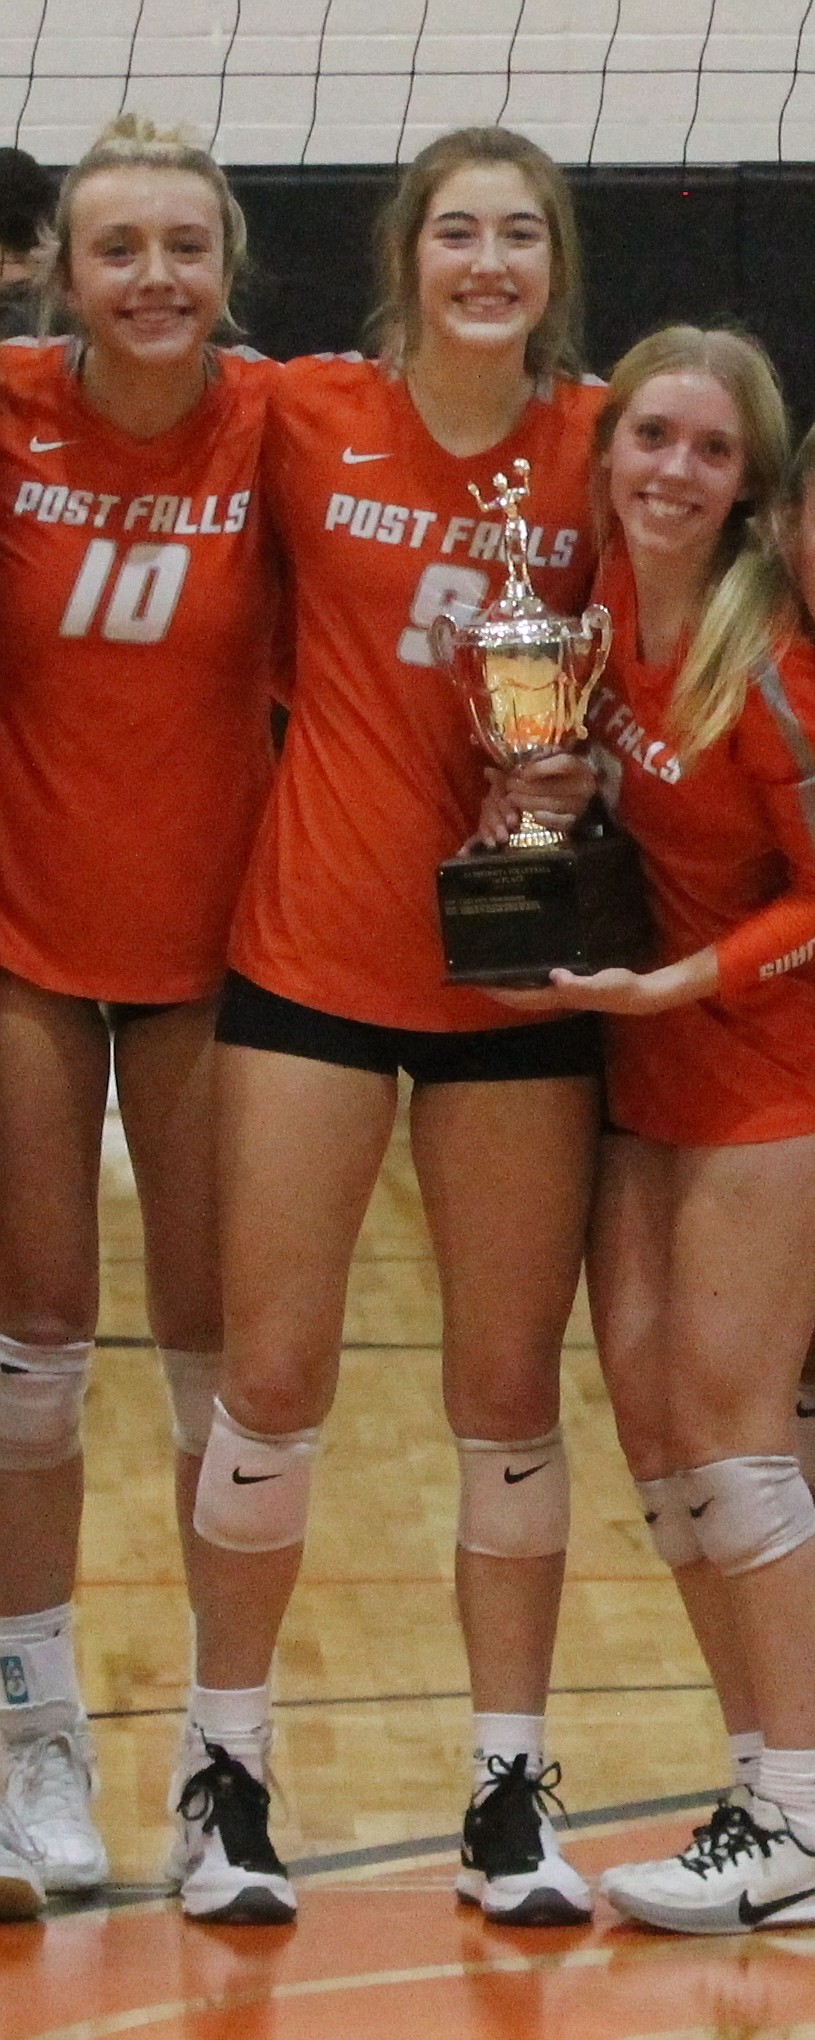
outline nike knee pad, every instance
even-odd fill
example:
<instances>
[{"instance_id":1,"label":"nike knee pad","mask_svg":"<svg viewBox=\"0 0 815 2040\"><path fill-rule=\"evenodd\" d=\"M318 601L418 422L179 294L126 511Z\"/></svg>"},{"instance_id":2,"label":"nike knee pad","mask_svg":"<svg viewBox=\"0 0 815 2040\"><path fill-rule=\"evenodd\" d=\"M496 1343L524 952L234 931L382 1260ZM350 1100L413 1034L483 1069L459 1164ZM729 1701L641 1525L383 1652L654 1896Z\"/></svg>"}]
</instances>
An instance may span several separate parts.
<instances>
[{"instance_id":1,"label":"nike knee pad","mask_svg":"<svg viewBox=\"0 0 815 2040\"><path fill-rule=\"evenodd\" d=\"M51 1469L76 1456L81 1448L80 1428L83 1402L86 1391L91 1341L80 1341L47 1347L20 1342L0 1334L0 1471L25 1472Z\"/></svg>"},{"instance_id":2,"label":"nike knee pad","mask_svg":"<svg viewBox=\"0 0 815 2040\"><path fill-rule=\"evenodd\" d=\"M657 1479L635 1483L655 1548L661 1559L673 1570L700 1560L703 1554L696 1532L695 1524L688 1507L684 1473L675 1473Z\"/></svg>"},{"instance_id":3,"label":"nike knee pad","mask_svg":"<svg viewBox=\"0 0 815 2040\"><path fill-rule=\"evenodd\" d=\"M173 1439L177 1449L194 1456L204 1456L212 1421L214 1401L221 1362L221 1353L159 1349L173 1415Z\"/></svg>"},{"instance_id":4,"label":"nike knee pad","mask_svg":"<svg viewBox=\"0 0 815 2040\"><path fill-rule=\"evenodd\" d=\"M717 1461L688 1471L684 1476L687 1504L702 1553L727 1576L735 1576L785 1557L815 1534L815 1504L794 1456L753 1455Z\"/></svg>"},{"instance_id":5,"label":"nike knee pad","mask_svg":"<svg viewBox=\"0 0 815 2040\"><path fill-rule=\"evenodd\" d=\"M246 1552L271 1551L303 1543L306 1529L312 1469L319 1438L319 1426L273 1438L249 1430L234 1421L216 1396L211 1428L199 1479L194 1514L194 1528L205 1540L223 1548Z\"/></svg>"},{"instance_id":6,"label":"nike knee pad","mask_svg":"<svg viewBox=\"0 0 815 2040\"><path fill-rule=\"evenodd\" d=\"M457 1439L461 1484L458 1542L464 1550L506 1558L552 1555L566 1549L569 1526L569 1476L560 1425L538 1440L508 1443Z\"/></svg>"}]
</instances>

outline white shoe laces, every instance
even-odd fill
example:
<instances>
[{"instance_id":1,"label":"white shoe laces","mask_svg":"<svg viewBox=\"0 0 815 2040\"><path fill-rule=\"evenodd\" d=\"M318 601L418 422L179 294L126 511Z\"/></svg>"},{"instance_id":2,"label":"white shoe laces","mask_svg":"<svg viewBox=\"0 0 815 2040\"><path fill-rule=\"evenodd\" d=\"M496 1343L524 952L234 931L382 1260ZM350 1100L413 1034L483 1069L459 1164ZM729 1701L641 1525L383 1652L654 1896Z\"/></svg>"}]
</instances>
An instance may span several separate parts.
<instances>
[{"instance_id":1,"label":"white shoe laces","mask_svg":"<svg viewBox=\"0 0 815 2040\"><path fill-rule=\"evenodd\" d=\"M84 1738L76 1732L62 1730L50 1737L38 1737L12 1748L8 1789L9 1811L16 1811L27 1827L33 1821L67 1820L84 1824L88 1822L88 1802L92 1792L93 1774Z\"/></svg>"},{"instance_id":2,"label":"white shoe laces","mask_svg":"<svg viewBox=\"0 0 815 2040\"><path fill-rule=\"evenodd\" d=\"M42 1853L30 1837L20 1825L9 1805L0 1803L0 1850L5 1850L35 1867L41 1865L44 1859Z\"/></svg>"}]
</instances>

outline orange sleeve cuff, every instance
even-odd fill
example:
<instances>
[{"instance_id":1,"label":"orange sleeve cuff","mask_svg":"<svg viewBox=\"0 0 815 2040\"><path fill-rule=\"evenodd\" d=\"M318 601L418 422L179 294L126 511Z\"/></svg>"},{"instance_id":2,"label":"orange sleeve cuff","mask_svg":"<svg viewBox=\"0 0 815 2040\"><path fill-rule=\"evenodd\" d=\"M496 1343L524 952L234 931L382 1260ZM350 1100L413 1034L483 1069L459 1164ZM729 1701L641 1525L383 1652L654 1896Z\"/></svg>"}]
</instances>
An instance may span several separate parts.
<instances>
[{"instance_id":1,"label":"orange sleeve cuff","mask_svg":"<svg viewBox=\"0 0 815 2040\"><path fill-rule=\"evenodd\" d=\"M720 979L719 994L724 999L737 998L746 992L815 960L815 894L787 893L747 919L716 945Z\"/></svg>"}]
</instances>

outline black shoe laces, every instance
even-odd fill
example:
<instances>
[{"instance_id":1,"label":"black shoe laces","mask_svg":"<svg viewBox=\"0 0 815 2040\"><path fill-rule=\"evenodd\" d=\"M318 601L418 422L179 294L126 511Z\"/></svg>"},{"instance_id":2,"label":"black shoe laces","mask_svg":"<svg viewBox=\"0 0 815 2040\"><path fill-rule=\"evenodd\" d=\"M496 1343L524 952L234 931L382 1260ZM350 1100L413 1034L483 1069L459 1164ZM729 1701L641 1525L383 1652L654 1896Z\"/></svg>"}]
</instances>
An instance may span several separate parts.
<instances>
[{"instance_id":1,"label":"black shoe laces","mask_svg":"<svg viewBox=\"0 0 815 2040\"><path fill-rule=\"evenodd\" d=\"M559 1764L553 1763L540 1774L527 1775L527 1758L522 1752L509 1762L495 1753L487 1761L488 1778L465 1814L462 1859L466 1866L478 1868L489 1878L536 1872L546 1852L546 1839L541 1820L548 1820L547 1800L566 1818L557 1790L562 1778Z\"/></svg>"},{"instance_id":2,"label":"black shoe laces","mask_svg":"<svg viewBox=\"0 0 815 2040\"><path fill-rule=\"evenodd\" d=\"M211 1834L217 1829L230 1863L257 1870L280 1872L282 1867L270 1841L267 1825L271 1795L265 1785L254 1777L240 1760L230 1755L223 1746L205 1741L204 1745L210 1761L186 1780L178 1804L178 1813L186 1820L201 1823L203 1834Z\"/></svg>"},{"instance_id":3,"label":"black shoe laces","mask_svg":"<svg viewBox=\"0 0 815 2040\"><path fill-rule=\"evenodd\" d=\"M743 1857L751 1859L758 1855L769 1858L773 1844L785 1838L786 1829L769 1830L758 1826L747 1809L720 1800L709 1822L695 1829L692 1844L679 1858L683 1865L703 1880L712 1872L720 1873Z\"/></svg>"},{"instance_id":4,"label":"black shoe laces","mask_svg":"<svg viewBox=\"0 0 815 2040\"><path fill-rule=\"evenodd\" d=\"M490 1756L487 1763L488 1773L497 1782L484 1801L479 1801L478 1810L488 1804L493 1807L512 1796L531 1800L540 1813L547 1813L546 1800L551 1801L568 1825L568 1815L557 1790L561 1783L562 1773L560 1764L554 1761L538 1774L527 1774L527 1756L523 1753L514 1757L510 1764L498 1754Z\"/></svg>"}]
</instances>

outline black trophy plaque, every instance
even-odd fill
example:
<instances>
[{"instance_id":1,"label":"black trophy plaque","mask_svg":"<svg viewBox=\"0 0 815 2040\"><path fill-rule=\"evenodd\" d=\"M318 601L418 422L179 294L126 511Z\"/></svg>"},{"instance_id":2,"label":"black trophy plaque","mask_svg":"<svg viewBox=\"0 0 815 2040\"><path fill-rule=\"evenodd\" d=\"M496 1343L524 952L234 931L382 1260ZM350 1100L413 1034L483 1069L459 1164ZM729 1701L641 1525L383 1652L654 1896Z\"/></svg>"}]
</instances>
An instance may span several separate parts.
<instances>
[{"instance_id":1,"label":"black trophy plaque","mask_svg":"<svg viewBox=\"0 0 815 2040\"><path fill-rule=\"evenodd\" d=\"M437 878L442 934L448 974L453 981L524 987L545 984L553 967L565 967L577 974L590 974L613 965L637 968L647 963L652 944L652 929L637 850L630 837L606 823L589 833L576 833L545 854L540 851L473 849L440 865Z\"/></svg>"}]
</instances>

